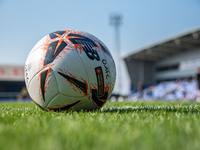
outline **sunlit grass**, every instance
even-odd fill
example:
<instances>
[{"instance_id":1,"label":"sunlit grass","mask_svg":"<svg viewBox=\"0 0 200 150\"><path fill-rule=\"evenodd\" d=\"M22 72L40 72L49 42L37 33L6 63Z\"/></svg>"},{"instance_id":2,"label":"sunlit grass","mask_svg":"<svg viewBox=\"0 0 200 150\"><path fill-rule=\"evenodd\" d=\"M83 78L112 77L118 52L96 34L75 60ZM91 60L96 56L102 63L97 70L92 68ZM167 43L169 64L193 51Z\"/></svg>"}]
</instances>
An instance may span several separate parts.
<instances>
[{"instance_id":1,"label":"sunlit grass","mask_svg":"<svg viewBox=\"0 0 200 150\"><path fill-rule=\"evenodd\" d=\"M100 150L123 150L127 149L148 150L174 149L189 150L200 149L200 107L199 103L179 102L172 103L162 102L107 102L105 106L99 110L94 112L72 112L74 111L66 112L48 112L42 110L32 103L0 103L0 150L15 149L25 150L38 149L58 150L65 149L87 150L91 149Z\"/></svg>"}]
</instances>

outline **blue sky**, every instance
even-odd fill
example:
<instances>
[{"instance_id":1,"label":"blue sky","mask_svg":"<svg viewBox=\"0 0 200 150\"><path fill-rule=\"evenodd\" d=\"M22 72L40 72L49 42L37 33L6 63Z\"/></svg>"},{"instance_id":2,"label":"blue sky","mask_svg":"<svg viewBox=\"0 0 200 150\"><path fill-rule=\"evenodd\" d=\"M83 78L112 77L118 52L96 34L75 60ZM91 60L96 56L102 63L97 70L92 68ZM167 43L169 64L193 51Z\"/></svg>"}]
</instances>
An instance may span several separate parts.
<instances>
[{"instance_id":1,"label":"blue sky","mask_svg":"<svg viewBox=\"0 0 200 150\"><path fill-rule=\"evenodd\" d=\"M49 0L28 0L0 0L0 60L0 65L24 65L29 52L36 43L44 36L51 32L63 29L79 29L91 33L97 37L107 45L114 57L117 56L115 48L115 33L114 27L109 24L109 16L113 13L120 13L123 17L122 23L120 30L121 51L123 55L131 53L134 51L173 36L195 28L200 26L200 0L128 0L95 0L61 0L57 1ZM123 78L127 78L125 87L127 88L129 82L127 73L125 73Z\"/></svg>"}]
</instances>

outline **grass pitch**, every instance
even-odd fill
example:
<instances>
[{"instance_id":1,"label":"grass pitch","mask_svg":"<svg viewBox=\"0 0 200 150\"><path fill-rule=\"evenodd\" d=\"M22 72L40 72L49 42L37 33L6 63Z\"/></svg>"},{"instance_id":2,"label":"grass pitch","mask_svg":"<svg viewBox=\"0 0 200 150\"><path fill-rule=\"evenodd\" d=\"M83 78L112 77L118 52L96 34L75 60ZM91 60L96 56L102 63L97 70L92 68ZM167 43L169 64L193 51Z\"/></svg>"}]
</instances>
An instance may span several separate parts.
<instances>
[{"instance_id":1,"label":"grass pitch","mask_svg":"<svg viewBox=\"0 0 200 150\"><path fill-rule=\"evenodd\" d=\"M34 150L38 149L49 150L94 150L147 150L195 150L200 149L200 103L178 102L113 102L107 102L103 108L94 112L52 112L54 111L47 112L42 110L32 103L0 103L0 150L6 150L10 149L15 150Z\"/></svg>"}]
</instances>

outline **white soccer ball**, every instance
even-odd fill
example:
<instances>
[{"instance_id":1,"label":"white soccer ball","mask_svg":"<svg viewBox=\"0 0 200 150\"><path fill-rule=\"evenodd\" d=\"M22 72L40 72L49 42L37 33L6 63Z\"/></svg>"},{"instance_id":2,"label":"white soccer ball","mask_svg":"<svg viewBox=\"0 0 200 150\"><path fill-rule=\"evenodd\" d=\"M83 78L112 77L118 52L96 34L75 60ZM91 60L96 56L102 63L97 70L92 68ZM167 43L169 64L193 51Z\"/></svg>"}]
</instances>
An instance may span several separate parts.
<instances>
[{"instance_id":1,"label":"white soccer ball","mask_svg":"<svg viewBox=\"0 0 200 150\"><path fill-rule=\"evenodd\" d=\"M89 33L77 30L60 30L47 35L38 42L33 48L29 54L25 66L25 80L27 89L32 100L41 108L47 110L72 110L70 109L79 110L93 110L101 108L105 103L112 93L115 84L116 72L115 64L111 54L107 47L98 39Z\"/></svg>"}]
</instances>

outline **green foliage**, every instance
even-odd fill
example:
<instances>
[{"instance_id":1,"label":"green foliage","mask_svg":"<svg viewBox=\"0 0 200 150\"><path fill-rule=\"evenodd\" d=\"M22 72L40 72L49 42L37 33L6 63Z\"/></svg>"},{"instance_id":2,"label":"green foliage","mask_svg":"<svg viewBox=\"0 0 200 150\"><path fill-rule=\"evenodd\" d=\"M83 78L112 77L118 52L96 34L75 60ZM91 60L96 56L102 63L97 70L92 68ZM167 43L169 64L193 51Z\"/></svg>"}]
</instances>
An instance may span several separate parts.
<instances>
[{"instance_id":1,"label":"green foliage","mask_svg":"<svg viewBox=\"0 0 200 150\"><path fill-rule=\"evenodd\" d=\"M126 150L130 149L145 150L174 150L172 149L191 150L200 149L200 107L199 103L179 102L113 102L107 102L105 106L99 110L88 112L84 111L78 112L73 111L67 112L62 112L44 111L32 103L0 103L0 149L5 150L9 149L16 150L34 150L38 149L49 150L58 150L67 149L71 150L75 149L80 150L89 150L93 149L98 150Z\"/></svg>"}]
</instances>

